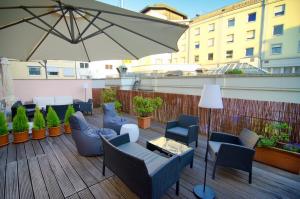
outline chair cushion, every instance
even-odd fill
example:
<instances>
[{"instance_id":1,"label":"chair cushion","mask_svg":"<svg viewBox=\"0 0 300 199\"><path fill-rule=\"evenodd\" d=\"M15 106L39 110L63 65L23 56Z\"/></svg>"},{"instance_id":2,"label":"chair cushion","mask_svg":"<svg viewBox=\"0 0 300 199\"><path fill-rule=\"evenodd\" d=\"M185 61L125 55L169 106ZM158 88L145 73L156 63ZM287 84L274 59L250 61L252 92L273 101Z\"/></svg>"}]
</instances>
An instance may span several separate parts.
<instances>
[{"instance_id":1,"label":"chair cushion","mask_svg":"<svg viewBox=\"0 0 300 199\"><path fill-rule=\"evenodd\" d=\"M209 141L209 150L215 155L217 155L218 151L219 151L220 147L223 142Z\"/></svg>"},{"instance_id":2,"label":"chair cushion","mask_svg":"<svg viewBox=\"0 0 300 199\"><path fill-rule=\"evenodd\" d=\"M144 160L146 166L149 174L151 174L159 167L168 161L168 158L166 158L155 153L147 149L136 143L128 143L124 144L117 147L122 151L135 157L140 159Z\"/></svg>"},{"instance_id":3,"label":"chair cushion","mask_svg":"<svg viewBox=\"0 0 300 199\"><path fill-rule=\"evenodd\" d=\"M174 128L167 129L168 133L170 133L186 137L188 134L188 130L187 128L179 127L172 127Z\"/></svg>"},{"instance_id":4,"label":"chair cushion","mask_svg":"<svg viewBox=\"0 0 300 199\"><path fill-rule=\"evenodd\" d=\"M259 139L259 137L256 133L245 128L244 128L240 134L239 137L240 141L242 144L244 146L248 148L249 148L253 149L257 143Z\"/></svg>"}]
</instances>

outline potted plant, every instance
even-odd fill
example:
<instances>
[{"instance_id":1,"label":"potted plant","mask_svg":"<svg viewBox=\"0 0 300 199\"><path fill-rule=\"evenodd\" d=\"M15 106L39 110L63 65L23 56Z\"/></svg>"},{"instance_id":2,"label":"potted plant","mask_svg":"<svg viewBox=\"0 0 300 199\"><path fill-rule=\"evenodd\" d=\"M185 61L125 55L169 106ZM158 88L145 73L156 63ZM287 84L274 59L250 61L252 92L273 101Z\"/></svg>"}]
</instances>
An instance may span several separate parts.
<instances>
[{"instance_id":1,"label":"potted plant","mask_svg":"<svg viewBox=\"0 0 300 199\"><path fill-rule=\"evenodd\" d=\"M0 147L7 145L9 143L8 136L8 127L5 115L3 112L0 112Z\"/></svg>"},{"instance_id":2,"label":"potted plant","mask_svg":"<svg viewBox=\"0 0 300 199\"><path fill-rule=\"evenodd\" d=\"M104 89L102 94L103 102L105 103L109 103L113 102L115 105L115 109L116 109L118 113L120 113L122 109L122 105L120 101L117 100L116 96L117 94L115 89Z\"/></svg>"},{"instance_id":3,"label":"potted plant","mask_svg":"<svg viewBox=\"0 0 300 199\"><path fill-rule=\"evenodd\" d=\"M13 119L13 134L14 138L13 143L18 144L16 143L21 143L26 142L29 138L29 134L28 132L29 128L28 119L26 115L26 111L24 107L23 106L19 106L17 110L17 114L16 115Z\"/></svg>"},{"instance_id":4,"label":"potted plant","mask_svg":"<svg viewBox=\"0 0 300 199\"><path fill-rule=\"evenodd\" d=\"M150 127L151 123L151 117L153 112L162 106L163 101L160 97L152 98L145 98L141 96L137 96L133 98L134 110L137 114L138 118L138 126L141 128L145 129Z\"/></svg>"},{"instance_id":5,"label":"potted plant","mask_svg":"<svg viewBox=\"0 0 300 199\"><path fill-rule=\"evenodd\" d=\"M257 146L255 156L255 160L266 164L298 174L300 174L300 146L295 144L289 143L289 133L291 129L287 123L273 123L271 124L267 124L259 142Z\"/></svg>"},{"instance_id":6,"label":"potted plant","mask_svg":"<svg viewBox=\"0 0 300 199\"><path fill-rule=\"evenodd\" d=\"M72 105L69 105L66 112L64 120L64 129L66 134L70 134L71 132L70 123L69 121L71 116L73 116L71 115L75 113L75 111Z\"/></svg>"},{"instance_id":7,"label":"potted plant","mask_svg":"<svg viewBox=\"0 0 300 199\"><path fill-rule=\"evenodd\" d=\"M60 121L54 109L50 106L48 110L47 117L46 116L48 130L49 136L53 137L61 135L60 126Z\"/></svg>"},{"instance_id":8,"label":"potted plant","mask_svg":"<svg viewBox=\"0 0 300 199\"><path fill-rule=\"evenodd\" d=\"M37 107L36 106L35 110L33 122L32 135L32 139L33 139L37 140L45 138L46 136L45 122L43 114L41 113L39 108Z\"/></svg>"}]
</instances>

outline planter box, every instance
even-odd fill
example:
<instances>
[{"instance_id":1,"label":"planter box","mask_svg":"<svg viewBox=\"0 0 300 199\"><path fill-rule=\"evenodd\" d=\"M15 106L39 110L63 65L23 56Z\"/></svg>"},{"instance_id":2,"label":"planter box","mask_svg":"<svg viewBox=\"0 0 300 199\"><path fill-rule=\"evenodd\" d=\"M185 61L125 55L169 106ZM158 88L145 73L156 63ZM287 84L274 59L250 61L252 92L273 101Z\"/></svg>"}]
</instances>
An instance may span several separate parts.
<instances>
[{"instance_id":1,"label":"planter box","mask_svg":"<svg viewBox=\"0 0 300 199\"><path fill-rule=\"evenodd\" d=\"M150 127L151 123L151 117L138 117L138 126L143 129L146 129Z\"/></svg>"},{"instance_id":2,"label":"planter box","mask_svg":"<svg viewBox=\"0 0 300 199\"><path fill-rule=\"evenodd\" d=\"M9 141L8 134L4 135L0 135L0 147L5 146L9 143Z\"/></svg>"},{"instance_id":3,"label":"planter box","mask_svg":"<svg viewBox=\"0 0 300 199\"><path fill-rule=\"evenodd\" d=\"M64 128L65 134L71 134L72 131L70 125L64 124Z\"/></svg>"},{"instance_id":4,"label":"planter box","mask_svg":"<svg viewBox=\"0 0 300 199\"><path fill-rule=\"evenodd\" d=\"M44 129L36 130L32 129L32 139L36 140L43 139L46 137L46 130Z\"/></svg>"},{"instance_id":5,"label":"planter box","mask_svg":"<svg viewBox=\"0 0 300 199\"><path fill-rule=\"evenodd\" d=\"M48 132L50 137L55 137L61 135L60 127L50 127L49 129L48 127Z\"/></svg>"},{"instance_id":6,"label":"planter box","mask_svg":"<svg viewBox=\"0 0 300 199\"><path fill-rule=\"evenodd\" d=\"M271 147L271 148L258 147L256 148L255 159L256 161L282 169L296 174L300 174L300 154L293 152L286 151L278 148Z\"/></svg>"},{"instance_id":7,"label":"planter box","mask_svg":"<svg viewBox=\"0 0 300 199\"><path fill-rule=\"evenodd\" d=\"M15 132L13 133L14 137L13 143L16 144L25 142L29 140L29 135L28 131L23 131L25 132Z\"/></svg>"}]
</instances>

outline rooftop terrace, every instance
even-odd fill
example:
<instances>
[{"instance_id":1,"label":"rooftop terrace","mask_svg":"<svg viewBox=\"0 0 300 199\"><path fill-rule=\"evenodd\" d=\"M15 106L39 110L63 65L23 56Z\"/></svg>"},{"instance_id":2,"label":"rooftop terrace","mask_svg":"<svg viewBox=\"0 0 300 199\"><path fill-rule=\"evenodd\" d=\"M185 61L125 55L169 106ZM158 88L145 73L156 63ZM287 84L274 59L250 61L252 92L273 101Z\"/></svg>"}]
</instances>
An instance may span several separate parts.
<instances>
[{"instance_id":1,"label":"rooftop terrace","mask_svg":"<svg viewBox=\"0 0 300 199\"><path fill-rule=\"evenodd\" d=\"M46 139L39 141L32 140L24 144L10 144L6 147L0 148L0 198L12 199L23 198L21 199L32 198L137 198L137 196L127 188L125 184L111 172L107 172L106 177L102 176L102 157L83 157L78 154L71 135L62 135L55 138L46 137ZM250 186L248 183L248 175L243 172L235 170L222 168L218 169L215 181L211 179L212 169L212 162L209 160L208 169L208 184L214 188L218 198L294 198L300 198L300 176L280 170L255 162L253 169L253 182ZM183 170L181 177L181 184L179 197L175 196L175 187L173 187L165 194L163 198L196 198L195 197L192 190L195 184L203 183L204 169L205 138L201 135L199 139L200 147L195 149L194 166L193 170L188 167ZM151 128L146 130L140 129L139 143L145 147L146 141L163 135L164 129L164 125L153 121ZM102 115L98 109L93 116L87 116L88 121L97 126L102 126ZM135 120L131 115L126 115L133 123Z\"/></svg>"}]
</instances>

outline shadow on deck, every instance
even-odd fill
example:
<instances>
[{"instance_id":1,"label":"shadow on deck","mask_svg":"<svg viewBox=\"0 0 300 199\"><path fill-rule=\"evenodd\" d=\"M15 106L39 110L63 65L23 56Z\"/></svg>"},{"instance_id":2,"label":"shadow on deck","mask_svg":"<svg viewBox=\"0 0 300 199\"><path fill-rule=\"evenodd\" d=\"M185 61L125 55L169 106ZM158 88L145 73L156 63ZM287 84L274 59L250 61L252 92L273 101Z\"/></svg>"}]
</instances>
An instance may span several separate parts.
<instances>
[{"instance_id":1,"label":"shadow on deck","mask_svg":"<svg viewBox=\"0 0 300 199\"><path fill-rule=\"evenodd\" d=\"M130 198L137 198L137 196L129 190L123 182L111 172L107 172L106 177L102 176L102 157L83 157L78 154L71 135L62 135L53 139L49 137L40 141L32 140L26 143L17 145L13 144L0 148L0 198L12 199L47 198ZM300 198L300 176L277 169L258 163L254 163L253 172L253 182L250 186L248 183L248 175L243 172L230 169L218 168L215 181L211 179L212 169L212 162L209 160L208 169L208 184L214 188L218 198L258 198L262 199L273 198ZM173 187L167 192L163 198L195 198L192 191L195 184L203 183L204 169L205 138L200 136L198 148L195 149L194 166L193 170L188 167L184 169L181 175L181 184L179 197L175 195L175 187ZM139 143L145 147L146 141L163 135L164 129L163 125L153 121L152 128L140 131ZM87 116L88 121L97 126L102 126L102 118L100 113L96 113L92 116ZM131 116L127 116L132 122L136 122Z\"/></svg>"}]
</instances>

